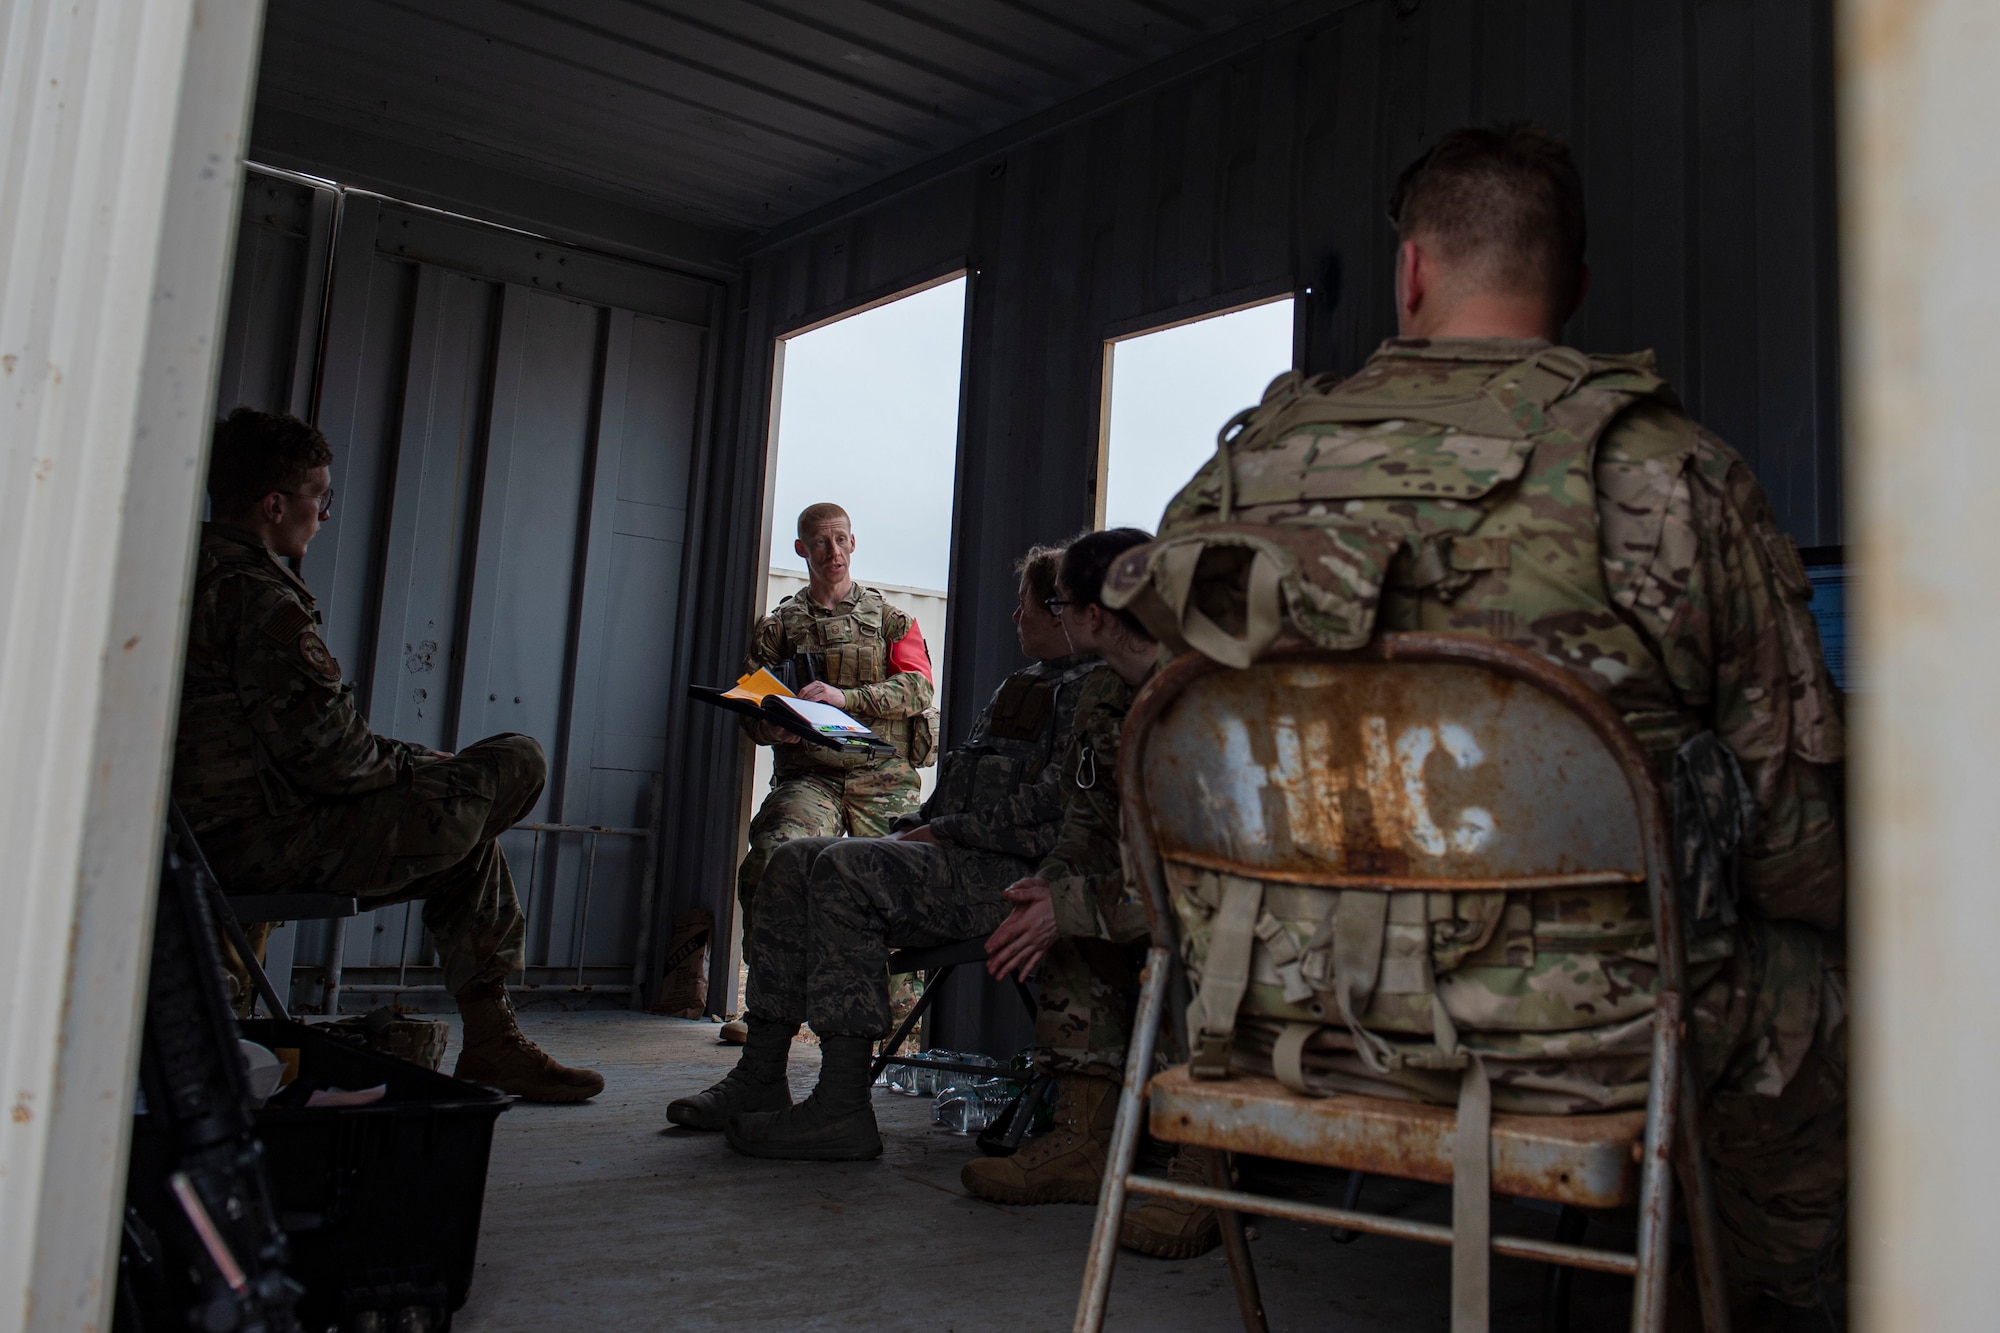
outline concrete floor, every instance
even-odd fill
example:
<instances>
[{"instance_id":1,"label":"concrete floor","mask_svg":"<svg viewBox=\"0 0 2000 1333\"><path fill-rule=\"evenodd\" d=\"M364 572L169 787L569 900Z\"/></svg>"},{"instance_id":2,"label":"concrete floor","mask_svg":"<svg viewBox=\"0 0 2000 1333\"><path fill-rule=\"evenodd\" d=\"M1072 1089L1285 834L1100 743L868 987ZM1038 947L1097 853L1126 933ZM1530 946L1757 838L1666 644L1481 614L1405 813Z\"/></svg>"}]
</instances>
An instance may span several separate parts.
<instances>
[{"instance_id":1,"label":"concrete floor","mask_svg":"<svg viewBox=\"0 0 2000 1333\"><path fill-rule=\"evenodd\" d=\"M601 1070L609 1087L595 1102L567 1108L517 1104L497 1122L475 1284L453 1327L461 1333L549 1333L576 1330L1049 1330L1070 1326L1093 1215L1085 1206L999 1207L970 1198L958 1185L959 1166L977 1151L970 1139L930 1127L926 1100L876 1093L886 1155L871 1164L788 1164L745 1160L715 1136L664 1127L667 1101L715 1082L734 1062L737 1049L717 1044L711 1024L608 1012L530 1014L522 1027L559 1058ZM1264 1220L1252 1245L1273 1330L1330 1329L1366 1333L1448 1328L1448 1252L1369 1236L1341 1246L1320 1229ZM1121 1255L1107 1325L1119 1330L1225 1330L1238 1327L1227 1265L1219 1252L1178 1263ZM1494 1333L1532 1333L1540 1328L1541 1268L1499 1259L1494 1266ZM1570 1327L1573 1333L1626 1328L1629 1282L1579 1273ZM1375 1179L1363 1204L1449 1222L1448 1192ZM1265 1166L1252 1173L1259 1188L1338 1203L1339 1175ZM1500 1205L1495 1226L1528 1234L1552 1235L1553 1216ZM818 1050L799 1045L792 1068L799 1097L816 1077ZM1590 1240L1611 1245L1616 1238L1594 1229Z\"/></svg>"}]
</instances>

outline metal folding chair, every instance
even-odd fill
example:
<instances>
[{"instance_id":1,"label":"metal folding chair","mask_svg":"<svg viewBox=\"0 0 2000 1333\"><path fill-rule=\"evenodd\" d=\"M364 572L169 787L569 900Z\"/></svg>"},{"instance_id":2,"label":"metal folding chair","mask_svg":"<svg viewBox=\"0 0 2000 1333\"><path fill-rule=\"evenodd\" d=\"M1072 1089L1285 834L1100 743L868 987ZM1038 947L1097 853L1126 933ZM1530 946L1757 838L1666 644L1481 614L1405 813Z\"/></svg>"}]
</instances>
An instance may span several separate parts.
<instances>
[{"instance_id":1,"label":"metal folding chair","mask_svg":"<svg viewBox=\"0 0 2000 1333\"><path fill-rule=\"evenodd\" d=\"M988 1076L1001 1072L987 1066L895 1054L928 1011L941 987L959 965L984 965L986 957L984 938L925 948L904 949L892 952L887 970L890 976L921 972L926 976L924 989L910 1013L882 1047L870 1070L871 1083L890 1064ZM1033 1110L1051 1078L1039 1072L1029 1082L1003 1127L998 1125L990 1140L1007 1153L1017 1147L1033 1117ZM1038 1017L1038 1005L1031 990L1017 979L1012 983L1032 1022Z\"/></svg>"},{"instance_id":2,"label":"metal folding chair","mask_svg":"<svg viewBox=\"0 0 2000 1333\"><path fill-rule=\"evenodd\" d=\"M221 886L183 814L175 803L169 802L169 825L172 836L180 843L182 855L195 867L212 909L251 980L256 995L261 998L276 1019L290 1020L288 1008L263 968L243 928L245 924L299 920L342 919L358 915L358 901L355 897L321 893L229 894Z\"/></svg>"},{"instance_id":3,"label":"metal folding chair","mask_svg":"<svg viewBox=\"0 0 2000 1333\"><path fill-rule=\"evenodd\" d=\"M1620 717L1581 681L1538 656L1494 641L1432 634L1389 634L1354 654L1283 644L1243 671L1187 654L1165 668L1136 699L1125 727L1120 768L1124 841L1145 895L1152 943L1075 1329L1087 1333L1101 1328L1128 1191L1213 1206L1221 1210L1244 1327L1265 1328L1254 1268L1233 1217L1236 1211L1453 1247L1454 1333L1485 1329L1488 1252L1634 1276L1632 1329L1658 1333L1664 1322L1674 1168L1694 1200L1688 1214L1703 1320L1710 1333L1728 1330L1708 1169L1700 1150L1693 1080L1684 1052L1685 948L1663 802L1645 755ZM1304 1096L1267 1077L1194 1078L1184 1065L1149 1078L1179 959L1168 877L1203 871L1279 884L1380 891L1502 892L1645 884L1660 959L1646 1109L1566 1116L1492 1115L1487 1151L1459 1133L1452 1107L1360 1095ZM1222 1154L1233 1152L1455 1185L1452 1227L1247 1193L1231 1188ZM1524 1236L1491 1235L1488 1246L1454 1245L1454 1235L1486 1235L1493 1192L1589 1209L1637 1205L1637 1248L1628 1253ZM1157 1139L1215 1151L1206 1187L1135 1174L1132 1165L1142 1122Z\"/></svg>"}]
</instances>

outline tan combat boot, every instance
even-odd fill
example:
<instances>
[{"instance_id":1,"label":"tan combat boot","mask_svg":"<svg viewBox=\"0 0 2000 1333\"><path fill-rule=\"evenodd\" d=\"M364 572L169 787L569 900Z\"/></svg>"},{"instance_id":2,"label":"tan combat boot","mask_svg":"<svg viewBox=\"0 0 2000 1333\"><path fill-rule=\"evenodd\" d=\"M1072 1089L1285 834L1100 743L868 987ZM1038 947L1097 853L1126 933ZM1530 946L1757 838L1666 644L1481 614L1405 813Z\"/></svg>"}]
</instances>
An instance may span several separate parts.
<instances>
[{"instance_id":1,"label":"tan combat boot","mask_svg":"<svg viewBox=\"0 0 2000 1333\"><path fill-rule=\"evenodd\" d=\"M1204 1254L1221 1244L1220 1219L1213 1208L1148 1196L1128 1210L1121 1224L1119 1242L1124 1249L1159 1258L1180 1260ZM1181 1184L1208 1185L1207 1175L1197 1150L1179 1148L1168 1163L1167 1178Z\"/></svg>"},{"instance_id":2,"label":"tan combat boot","mask_svg":"<svg viewBox=\"0 0 2000 1333\"><path fill-rule=\"evenodd\" d=\"M1116 1115L1120 1086L1116 1079L1068 1073L1057 1075L1058 1101L1052 1130L1027 1142L1011 1156L975 1158L961 1169L961 1183L974 1196L999 1203L1026 1205L1060 1202L1093 1204L1097 1201Z\"/></svg>"},{"instance_id":3,"label":"tan combat boot","mask_svg":"<svg viewBox=\"0 0 2000 1333\"><path fill-rule=\"evenodd\" d=\"M464 1022L464 1043L453 1077L491 1087L534 1102L573 1103L586 1100L604 1089L604 1079L594 1071L567 1067L556 1062L519 1031L503 982L485 982L469 986L456 997Z\"/></svg>"}]
</instances>

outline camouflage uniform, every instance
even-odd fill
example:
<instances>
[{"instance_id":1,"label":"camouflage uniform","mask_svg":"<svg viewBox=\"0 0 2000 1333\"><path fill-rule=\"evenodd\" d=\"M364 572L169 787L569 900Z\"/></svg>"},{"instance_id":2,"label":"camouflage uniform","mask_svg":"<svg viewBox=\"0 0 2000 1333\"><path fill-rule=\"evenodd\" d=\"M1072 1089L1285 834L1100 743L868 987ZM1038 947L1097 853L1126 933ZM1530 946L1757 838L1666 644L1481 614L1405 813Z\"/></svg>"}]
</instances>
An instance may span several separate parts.
<instances>
[{"instance_id":1,"label":"camouflage uniform","mask_svg":"<svg viewBox=\"0 0 2000 1333\"><path fill-rule=\"evenodd\" d=\"M1378 629L1451 631L1501 638L1541 653L1581 675L1625 716L1668 784L1685 741L1712 730L1739 766L1755 816L1736 857L1736 902L1708 902L1692 946L1694 1051L1732 1276L1798 1305L1813 1302L1815 1266L1834 1248L1845 1187L1844 996L1840 935L1845 874L1836 782L1843 751L1840 697L1824 669L1803 569L1744 460L1682 413L1649 357L1592 358L1536 340L1391 340L1348 382L1280 376L1228 451L1233 467L1212 460L1168 507L1160 538L1208 541L1184 601L1201 615L1183 619L1223 656L1273 619L1249 573L1256 543L1291 553L1281 601L1291 629L1330 647L1358 647ZM1489 931L1492 976L1510 971L1509 933L1579 922L1645 931L1642 895L1612 890L1534 898L1535 918ZM1572 1007L1586 1030L1596 1001L1648 990L1652 969L1641 958L1594 968L1581 991L1519 966L1523 988ZM1163 547L1114 572L1106 594L1147 616L1145 578L1158 582ZM1549 1070L1522 1066L1516 1096ZM1377 998L1366 1025L1396 1018ZM1495 1106L1504 1105L1503 1074L1494 1073Z\"/></svg>"},{"instance_id":2,"label":"camouflage uniform","mask_svg":"<svg viewBox=\"0 0 2000 1333\"><path fill-rule=\"evenodd\" d=\"M455 995L474 983L498 981L521 966L524 922L497 836L531 811L546 780L546 759L533 738L511 734L488 737L448 759L373 733L356 710L351 691L315 629L320 620L310 591L253 536L207 523L200 540L175 756L172 791L223 883L233 892L321 891L365 898L369 908L422 898L424 921L440 954L447 988Z\"/></svg>"},{"instance_id":3,"label":"camouflage uniform","mask_svg":"<svg viewBox=\"0 0 2000 1333\"><path fill-rule=\"evenodd\" d=\"M1128 890L1119 843L1118 746L1120 731L1135 690L1108 666L1099 666L1084 684L1076 734L1062 765L1066 796L1060 833L1035 873L1051 883L1051 899L1061 937L1045 954L1036 974L1040 987L1035 1046L1038 1065L1049 1070L1116 1077L1123 1068L1147 942L1144 909Z\"/></svg>"},{"instance_id":4,"label":"camouflage uniform","mask_svg":"<svg viewBox=\"0 0 2000 1333\"><path fill-rule=\"evenodd\" d=\"M916 811L921 785L915 768L927 763L934 743L933 682L919 670L889 671L891 648L907 636L915 622L874 589L855 584L837 606L822 608L803 590L788 597L756 624L742 671L775 667L801 653L824 654L823 679L846 694L845 710L898 747L897 755L880 758L843 755L808 744L783 744L770 724L745 717L741 725L755 743L774 746L773 785L749 827L750 850L740 865L737 880L745 940L754 929L754 903L773 848L793 838L840 836L875 837L888 833L897 818Z\"/></svg>"},{"instance_id":5,"label":"camouflage uniform","mask_svg":"<svg viewBox=\"0 0 2000 1333\"><path fill-rule=\"evenodd\" d=\"M1060 756L1069 750L1080 697L1092 672L1090 659L1069 658L1035 664L1008 677L979 716L968 741L945 758L934 794L923 810L936 843L877 838L797 838L775 847L758 890L759 906L749 946L749 1012L760 1021L809 1022L818 1036L886 1037L893 1026L883 980L889 949L937 945L990 935L1012 908L1002 894L1054 845L1062 797Z\"/></svg>"}]
</instances>

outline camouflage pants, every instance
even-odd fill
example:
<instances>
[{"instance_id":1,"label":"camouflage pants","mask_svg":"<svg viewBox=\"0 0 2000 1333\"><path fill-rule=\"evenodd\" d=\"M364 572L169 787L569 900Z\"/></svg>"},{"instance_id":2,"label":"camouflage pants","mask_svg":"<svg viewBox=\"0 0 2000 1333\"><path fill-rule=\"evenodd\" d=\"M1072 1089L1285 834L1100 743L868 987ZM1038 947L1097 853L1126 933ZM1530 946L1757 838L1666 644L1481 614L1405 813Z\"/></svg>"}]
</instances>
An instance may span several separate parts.
<instances>
[{"instance_id":1,"label":"camouflage pants","mask_svg":"<svg viewBox=\"0 0 2000 1333\"><path fill-rule=\"evenodd\" d=\"M781 844L798 838L879 837L889 833L897 817L917 812L920 804L920 780L915 770L898 757L874 768L775 775L772 786L748 829L750 849L738 867L737 890L746 950L754 928L754 903L772 853Z\"/></svg>"},{"instance_id":2,"label":"camouflage pants","mask_svg":"<svg viewBox=\"0 0 2000 1333\"><path fill-rule=\"evenodd\" d=\"M1763 1291L1794 1307L1818 1305L1820 1281L1836 1286L1844 1280L1845 1203L1848 1183L1844 958L1837 942L1804 925L1755 925L1745 933L1745 946L1725 974L1696 994L1692 1016L1697 1067L1708 1090L1701 1110L1704 1143L1714 1177L1725 1264L1734 1288Z\"/></svg>"},{"instance_id":3,"label":"camouflage pants","mask_svg":"<svg viewBox=\"0 0 2000 1333\"><path fill-rule=\"evenodd\" d=\"M238 822L203 834L203 847L218 875L232 892L319 891L362 897L364 910L422 899L424 923L442 960L445 986L454 996L472 983L501 980L522 966L525 923L498 836L532 810L546 782L547 763L540 745L531 737L506 733L474 743L449 760L417 760L406 783L352 798L326 800L276 818Z\"/></svg>"},{"instance_id":4,"label":"camouflage pants","mask_svg":"<svg viewBox=\"0 0 2000 1333\"><path fill-rule=\"evenodd\" d=\"M1145 942L1121 944L1094 938L1064 937L1058 939L1045 955L1035 974L1039 990L1034 1043L1037 1066L1050 1071L1118 1078L1122 1073L1132 1030L1146 950Z\"/></svg>"},{"instance_id":5,"label":"camouflage pants","mask_svg":"<svg viewBox=\"0 0 2000 1333\"><path fill-rule=\"evenodd\" d=\"M891 949L940 945L990 934L1012 909L1001 892L1030 870L1019 858L941 844L872 838L803 838L784 843L773 852L759 892L759 908L748 947L750 1014L786 1025L806 1021L819 1036L886 1037L892 1029L885 978Z\"/></svg>"}]
</instances>

